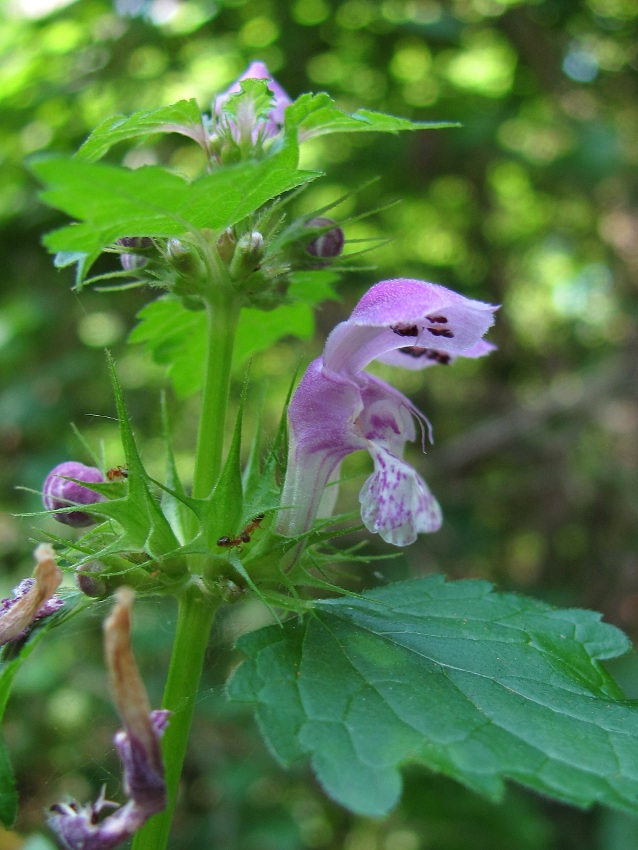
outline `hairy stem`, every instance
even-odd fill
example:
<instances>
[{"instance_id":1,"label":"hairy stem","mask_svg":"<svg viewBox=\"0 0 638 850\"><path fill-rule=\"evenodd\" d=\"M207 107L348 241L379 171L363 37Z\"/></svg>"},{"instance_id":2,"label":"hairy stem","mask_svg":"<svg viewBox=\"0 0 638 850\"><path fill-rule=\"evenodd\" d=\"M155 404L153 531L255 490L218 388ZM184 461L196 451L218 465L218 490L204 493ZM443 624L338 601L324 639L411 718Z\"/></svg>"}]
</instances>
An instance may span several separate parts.
<instances>
[{"instance_id":1,"label":"hairy stem","mask_svg":"<svg viewBox=\"0 0 638 850\"><path fill-rule=\"evenodd\" d=\"M206 498L212 490L221 470L225 424L235 332L239 315L239 307L233 295L220 288L206 304L209 331L208 337L201 410L198 434L192 495L196 498Z\"/></svg>"},{"instance_id":2,"label":"hairy stem","mask_svg":"<svg viewBox=\"0 0 638 850\"><path fill-rule=\"evenodd\" d=\"M162 705L173 712L162 743L167 793L167 808L152 818L136 835L132 850L164 850L168 840L182 769L187 747L194 706L215 609L210 598L203 594L194 581L179 600L178 617L170 667ZM210 495L222 469L225 426L234 340L240 308L235 293L220 274L219 263L210 262L212 285L205 299L208 328L207 347L192 492L195 499L204 499ZM200 573L201 564L196 561L199 556L191 556L191 572ZM196 533L193 515L191 533Z\"/></svg>"}]
</instances>

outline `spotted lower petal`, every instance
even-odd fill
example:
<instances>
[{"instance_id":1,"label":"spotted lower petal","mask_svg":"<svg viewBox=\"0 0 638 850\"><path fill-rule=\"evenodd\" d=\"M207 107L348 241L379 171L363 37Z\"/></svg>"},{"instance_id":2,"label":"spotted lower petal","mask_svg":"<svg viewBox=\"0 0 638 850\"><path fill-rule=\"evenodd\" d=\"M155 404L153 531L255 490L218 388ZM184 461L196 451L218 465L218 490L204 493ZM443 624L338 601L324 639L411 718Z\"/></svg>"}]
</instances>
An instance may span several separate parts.
<instances>
[{"instance_id":1,"label":"spotted lower petal","mask_svg":"<svg viewBox=\"0 0 638 850\"><path fill-rule=\"evenodd\" d=\"M378 533L386 542L399 546L409 545L415 541L418 534L437 531L442 523L442 513L438 503L423 480L410 465L379 446L371 445L370 452L374 460L375 470L365 483L360 493L362 519L367 529L373 533Z\"/></svg>"}]
</instances>

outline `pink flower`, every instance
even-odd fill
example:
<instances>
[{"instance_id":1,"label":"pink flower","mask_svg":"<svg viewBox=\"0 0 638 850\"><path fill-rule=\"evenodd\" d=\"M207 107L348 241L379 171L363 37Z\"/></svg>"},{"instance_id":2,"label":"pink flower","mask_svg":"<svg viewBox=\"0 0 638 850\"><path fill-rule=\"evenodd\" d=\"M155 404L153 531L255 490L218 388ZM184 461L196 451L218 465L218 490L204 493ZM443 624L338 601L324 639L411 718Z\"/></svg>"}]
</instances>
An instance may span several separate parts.
<instances>
[{"instance_id":1,"label":"pink flower","mask_svg":"<svg viewBox=\"0 0 638 850\"><path fill-rule=\"evenodd\" d=\"M494 306L467 298L438 285L408 278L379 282L364 295L347 321L338 325L329 336L322 357L310 364L291 401L289 412L290 436L288 462L276 531L289 537L305 533L314 522L326 484L339 463L354 450L366 449L374 461L374 470L360 492L362 518L366 528L396 546L414 542L418 533L434 532L441 526L441 509L422 478L402 457L406 442L416 439L415 419L430 431L427 421L405 396L386 383L362 370L374 359L413 369L448 363L461 356L476 358L490 352L495 347L481 339L493 322Z\"/></svg>"}]
</instances>

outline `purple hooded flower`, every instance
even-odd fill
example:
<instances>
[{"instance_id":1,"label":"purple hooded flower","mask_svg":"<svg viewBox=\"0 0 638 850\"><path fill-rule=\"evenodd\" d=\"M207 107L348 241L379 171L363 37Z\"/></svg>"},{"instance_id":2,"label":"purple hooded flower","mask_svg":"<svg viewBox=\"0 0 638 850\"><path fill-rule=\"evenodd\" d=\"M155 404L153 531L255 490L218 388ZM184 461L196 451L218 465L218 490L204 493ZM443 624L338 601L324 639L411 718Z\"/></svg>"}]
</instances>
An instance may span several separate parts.
<instances>
[{"instance_id":1,"label":"purple hooded flower","mask_svg":"<svg viewBox=\"0 0 638 850\"><path fill-rule=\"evenodd\" d=\"M73 461L66 461L57 465L48 475L44 482L42 495L45 509L52 511L77 505L89 505L105 500L104 496L83 486L80 482L92 483L104 483L104 477L99 469ZM59 522L75 527L84 527L92 524L96 521L91 514L83 511L68 511L68 512L53 514L53 518Z\"/></svg>"},{"instance_id":2,"label":"purple hooded flower","mask_svg":"<svg viewBox=\"0 0 638 850\"><path fill-rule=\"evenodd\" d=\"M368 529L394 545L406 545L415 541L417 534L435 531L441 526L441 509L423 480L402 457L406 442L416 439L415 419L429 431L429 424L406 397L386 383L362 370L374 359L413 369L452 362L457 356L480 357L494 348L481 338L493 322L494 306L467 298L435 284L409 279L386 280L372 287L356 306L349 319L336 327L328 338L322 357L310 364L291 401L289 409L290 434L288 464L277 523L278 532L292 537L303 533L313 525L325 487L337 466L351 451L366 449L374 461L374 471L360 491L362 519Z\"/></svg>"},{"instance_id":3,"label":"purple hooded flower","mask_svg":"<svg viewBox=\"0 0 638 850\"><path fill-rule=\"evenodd\" d=\"M283 88L271 75L265 63L257 61L251 63L247 69L227 91L215 99L213 114L219 118L223 113L223 108L232 95L241 93L241 81L252 79L265 80L274 98L273 105L266 118L261 118L255 114L254 105L249 100L242 107L236 117L226 119L233 135L237 143L249 138L254 145L260 137L270 138L276 135L283 127L285 110L291 104L291 100Z\"/></svg>"},{"instance_id":4,"label":"purple hooded flower","mask_svg":"<svg viewBox=\"0 0 638 850\"><path fill-rule=\"evenodd\" d=\"M166 790L159 742L167 726L170 712L163 710L151 711L146 692L138 671L130 644L130 615L134 597L130 590L122 588L118 593L117 603L104 625L104 643L106 660L110 675L111 688L124 728L115 735L114 740L123 768L123 788L129 799L123 806L106 800L103 790L95 803L81 806L72 801L53 805L48 823L68 850L110 850L131 837L152 815L164 809L166 805ZM110 814L103 815L107 809L113 809Z\"/></svg>"}]
</instances>

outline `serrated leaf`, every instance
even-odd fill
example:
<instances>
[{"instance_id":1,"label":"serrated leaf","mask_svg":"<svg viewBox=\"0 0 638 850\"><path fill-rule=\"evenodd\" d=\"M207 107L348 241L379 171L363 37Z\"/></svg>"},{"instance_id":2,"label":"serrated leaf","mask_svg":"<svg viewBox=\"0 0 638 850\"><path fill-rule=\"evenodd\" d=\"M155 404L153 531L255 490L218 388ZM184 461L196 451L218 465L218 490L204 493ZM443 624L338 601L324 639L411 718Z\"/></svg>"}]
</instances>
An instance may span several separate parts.
<instances>
[{"instance_id":1,"label":"serrated leaf","mask_svg":"<svg viewBox=\"0 0 638 850\"><path fill-rule=\"evenodd\" d=\"M240 530L238 526L243 507L243 486L241 470L241 435L245 397L245 390L241 398L230 447L221 473L210 496L202 502L206 505L202 514L203 535L209 551L215 551L216 541L222 535L233 535Z\"/></svg>"},{"instance_id":2,"label":"serrated leaf","mask_svg":"<svg viewBox=\"0 0 638 850\"><path fill-rule=\"evenodd\" d=\"M80 159L91 163L101 158L116 144L123 141L160 133L175 133L189 137L195 141L206 150L208 145L208 137L202 123L202 115L198 105L193 98L154 110L139 111L129 116L115 115L106 120L93 131L76 155Z\"/></svg>"},{"instance_id":3,"label":"serrated leaf","mask_svg":"<svg viewBox=\"0 0 638 850\"><path fill-rule=\"evenodd\" d=\"M43 241L48 249L56 253L87 255L79 259L80 281L104 248L123 236L169 237L204 228L221 230L237 223L272 199L315 178L319 173L297 170L298 150L296 142L289 140L277 153L258 162L251 161L224 168L191 182L160 167L148 166L133 170L106 164L54 157L33 159L30 168L46 186L40 197L47 203L79 221L47 234Z\"/></svg>"},{"instance_id":4,"label":"serrated leaf","mask_svg":"<svg viewBox=\"0 0 638 850\"><path fill-rule=\"evenodd\" d=\"M122 498L99 503L96 507L99 513L116 520L124 530L125 536L132 546L146 551L153 557L158 557L174 551L179 547L179 543L168 521L150 488L150 480L142 462L134 437L123 394L112 360L109 356L109 368L116 404L120 434L128 472L126 495Z\"/></svg>"},{"instance_id":5,"label":"serrated leaf","mask_svg":"<svg viewBox=\"0 0 638 850\"><path fill-rule=\"evenodd\" d=\"M168 366L169 377L179 395L186 397L198 391L202 384L205 359L207 326L205 311L194 312L185 308L179 300L169 296L163 296L145 306L138 314L139 323L130 335L129 340L134 343L145 343L157 363ZM238 369L252 356L270 347L279 340L288 336L307 339L314 334L314 316L311 308L304 302L283 305L267 312L255 309L243 309L239 320L233 357L233 366Z\"/></svg>"},{"instance_id":6,"label":"serrated leaf","mask_svg":"<svg viewBox=\"0 0 638 850\"><path fill-rule=\"evenodd\" d=\"M494 592L488 583L479 581L446 582L438 575L370 591L362 597L317 601L310 616L243 636L237 645L249 658L238 669L228 688L231 699L255 703L259 725L271 749L284 764L308 756L321 783L330 796L357 813L376 816L386 814L397 802L401 791L400 765L419 762L495 800L500 798L507 778L556 799L583 807L598 803L638 813L638 705L625 699L598 662L627 652L627 638L591 611L559 610L519 595Z\"/></svg>"},{"instance_id":7,"label":"serrated leaf","mask_svg":"<svg viewBox=\"0 0 638 850\"><path fill-rule=\"evenodd\" d=\"M296 128L301 140L313 137L335 133L370 132L385 132L394 134L403 131L449 128L459 126L455 123L445 122L418 122L364 109L357 110L354 114L345 113L337 107L334 101L325 93L304 94L286 109L285 118L287 129Z\"/></svg>"}]
</instances>

